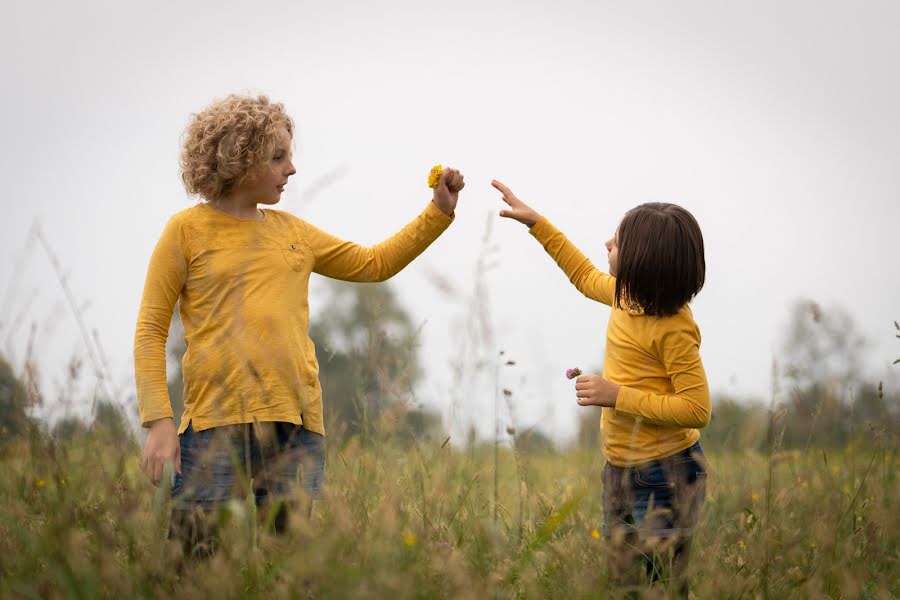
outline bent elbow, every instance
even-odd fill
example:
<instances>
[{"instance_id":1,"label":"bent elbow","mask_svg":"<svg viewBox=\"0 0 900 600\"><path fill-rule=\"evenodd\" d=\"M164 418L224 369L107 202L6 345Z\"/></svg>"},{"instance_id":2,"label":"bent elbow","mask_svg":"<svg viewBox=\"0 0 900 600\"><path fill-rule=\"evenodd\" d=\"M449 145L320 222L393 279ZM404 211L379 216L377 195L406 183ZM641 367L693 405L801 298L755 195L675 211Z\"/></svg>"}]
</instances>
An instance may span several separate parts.
<instances>
[{"instance_id":1,"label":"bent elbow","mask_svg":"<svg viewBox=\"0 0 900 600\"><path fill-rule=\"evenodd\" d=\"M706 407L698 408L695 412L695 421L692 425L693 428L700 429L704 428L709 425L711 418L711 410L708 406Z\"/></svg>"}]
</instances>

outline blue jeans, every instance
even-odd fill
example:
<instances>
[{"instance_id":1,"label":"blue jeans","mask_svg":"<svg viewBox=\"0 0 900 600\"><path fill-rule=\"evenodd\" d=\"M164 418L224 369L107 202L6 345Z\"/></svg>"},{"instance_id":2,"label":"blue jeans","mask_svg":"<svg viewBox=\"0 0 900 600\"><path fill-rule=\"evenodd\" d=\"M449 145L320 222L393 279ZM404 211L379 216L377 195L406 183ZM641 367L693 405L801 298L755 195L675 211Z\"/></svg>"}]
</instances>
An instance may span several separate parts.
<instances>
[{"instance_id":1,"label":"blue jeans","mask_svg":"<svg viewBox=\"0 0 900 600\"><path fill-rule=\"evenodd\" d=\"M607 462L603 470L602 531L613 549L610 555L612 578L620 584L636 585L662 583L673 586L675 595L686 598L689 594L686 573L693 534L705 500L708 473L706 460L699 441L692 446L671 456L632 467L619 467Z\"/></svg>"},{"instance_id":2,"label":"blue jeans","mask_svg":"<svg viewBox=\"0 0 900 600\"><path fill-rule=\"evenodd\" d=\"M323 488L325 461L323 436L291 423L279 422L266 422L216 427L196 432L191 423L179 437L181 464L181 475L176 474L172 494L176 508L187 509L199 506L204 509L213 509L232 498L246 499L251 484L257 505L287 499L295 490L298 479L298 470L302 470L303 489L310 497L319 498Z\"/></svg>"},{"instance_id":3,"label":"blue jeans","mask_svg":"<svg viewBox=\"0 0 900 600\"><path fill-rule=\"evenodd\" d=\"M218 544L215 510L231 499L245 499L251 489L258 507L266 506L267 519L275 533L284 533L287 527L288 503L297 487L298 471L302 471L303 491L315 500L321 496L324 478L324 437L299 426L283 422L267 422L216 427L196 432L191 425L179 436L182 474L176 474L172 491L173 505L168 538L181 542L185 558L206 558L214 553Z\"/></svg>"}]
</instances>

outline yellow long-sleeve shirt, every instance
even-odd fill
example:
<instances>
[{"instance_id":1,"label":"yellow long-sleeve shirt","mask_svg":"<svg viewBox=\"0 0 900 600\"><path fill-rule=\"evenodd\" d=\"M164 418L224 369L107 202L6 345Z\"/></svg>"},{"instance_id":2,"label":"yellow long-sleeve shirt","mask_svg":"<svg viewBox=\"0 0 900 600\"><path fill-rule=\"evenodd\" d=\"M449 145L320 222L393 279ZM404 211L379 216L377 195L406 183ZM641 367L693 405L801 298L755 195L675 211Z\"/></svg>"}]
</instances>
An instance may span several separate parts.
<instances>
[{"instance_id":1,"label":"yellow long-sleeve shirt","mask_svg":"<svg viewBox=\"0 0 900 600\"><path fill-rule=\"evenodd\" d=\"M308 287L311 272L346 281L375 282L392 277L426 249L453 221L430 202L424 211L395 235L373 247L364 247L335 237L286 212L266 209L262 221L240 220L202 203L173 215L165 228L150 259L135 335L135 372L141 424L173 415L166 384L166 339L175 304L179 300L187 350L183 358L184 408L180 432L192 421L195 429L257 421L286 421L324 434L321 391L314 346L308 335L309 308Z\"/></svg>"},{"instance_id":2,"label":"yellow long-sleeve shirt","mask_svg":"<svg viewBox=\"0 0 900 600\"><path fill-rule=\"evenodd\" d=\"M676 315L663 317L648 316L615 307L615 277L599 270L558 230L546 219L542 219L529 230L566 274L575 287L587 297L612 307L607 329L603 377L620 386L615 408L603 408L601 419L603 453L612 464L625 467L672 455L694 444L701 437L698 429L708 425L711 412L709 388L699 351L700 331L687 304Z\"/></svg>"}]
</instances>

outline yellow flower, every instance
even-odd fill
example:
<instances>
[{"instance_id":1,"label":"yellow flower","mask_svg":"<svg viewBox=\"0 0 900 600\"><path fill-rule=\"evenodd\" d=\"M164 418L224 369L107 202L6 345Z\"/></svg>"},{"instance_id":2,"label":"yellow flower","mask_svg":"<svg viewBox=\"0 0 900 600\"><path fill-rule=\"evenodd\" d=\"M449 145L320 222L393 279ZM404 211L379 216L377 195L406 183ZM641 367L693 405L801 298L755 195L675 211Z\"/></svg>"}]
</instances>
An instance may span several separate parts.
<instances>
[{"instance_id":1,"label":"yellow flower","mask_svg":"<svg viewBox=\"0 0 900 600\"><path fill-rule=\"evenodd\" d=\"M438 164L432 168L428 177L428 188L436 188L440 180L442 173L442 165Z\"/></svg>"},{"instance_id":2,"label":"yellow flower","mask_svg":"<svg viewBox=\"0 0 900 600\"><path fill-rule=\"evenodd\" d=\"M591 536L595 539L599 539L600 535L600 534L597 529L593 529L591 532Z\"/></svg>"},{"instance_id":3,"label":"yellow flower","mask_svg":"<svg viewBox=\"0 0 900 600\"><path fill-rule=\"evenodd\" d=\"M758 502L760 498L759 494L757 493L753 493L751 497L753 502Z\"/></svg>"},{"instance_id":4,"label":"yellow flower","mask_svg":"<svg viewBox=\"0 0 900 600\"><path fill-rule=\"evenodd\" d=\"M831 469L834 474L838 474L840 471L841 470L839 466L835 465Z\"/></svg>"},{"instance_id":5,"label":"yellow flower","mask_svg":"<svg viewBox=\"0 0 900 600\"><path fill-rule=\"evenodd\" d=\"M416 544L417 539L414 533L405 533L403 536L403 543L408 546L412 546Z\"/></svg>"},{"instance_id":6,"label":"yellow flower","mask_svg":"<svg viewBox=\"0 0 900 600\"><path fill-rule=\"evenodd\" d=\"M739 549L742 551L746 549L746 545L743 539L739 539L738 543L737 544Z\"/></svg>"},{"instance_id":7,"label":"yellow flower","mask_svg":"<svg viewBox=\"0 0 900 600\"><path fill-rule=\"evenodd\" d=\"M35 486L39 488L43 487L47 484L46 483L43 479L39 479L35 480Z\"/></svg>"}]
</instances>

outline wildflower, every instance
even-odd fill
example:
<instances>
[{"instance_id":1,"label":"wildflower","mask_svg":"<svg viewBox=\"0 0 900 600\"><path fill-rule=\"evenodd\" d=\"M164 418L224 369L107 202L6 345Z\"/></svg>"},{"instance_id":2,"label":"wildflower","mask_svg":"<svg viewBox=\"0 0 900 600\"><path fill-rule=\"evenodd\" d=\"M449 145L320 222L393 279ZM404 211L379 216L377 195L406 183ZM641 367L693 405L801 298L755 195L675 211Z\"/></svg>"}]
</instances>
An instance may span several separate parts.
<instances>
[{"instance_id":1,"label":"wildflower","mask_svg":"<svg viewBox=\"0 0 900 600\"><path fill-rule=\"evenodd\" d=\"M742 551L746 549L746 545L743 539L739 539L737 545L740 551L741 550Z\"/></svg>"},{"instance_id":2,"label":"wildflower","mask_svg":"<svg viewBox=\"0 0 900 600\"><path fill-rule=\"evenodd\" d=\"M438 164L432 168L428 177L428 188L436 188L440 180L442 173L442 165Z\"/></svg>"},{"instance_id":3,"label":"wildflower","mask_svg":"<svg viewBox=\"0 0 900 600\"><path fill-rule=\"evenodd\" d=\"M840 473L840 467L836 465L834 465L831 470L832 470L833 473L836 474Z\"/></svg>"},{"instance_id":4,"label":"wildflower","mask_svg":"<svg viewBox=\"0 0 900 600\"><path fill-rule=\"evenodd\" d=\"M511 436L514 436L516 432L516 431L515 427L511 426L507 426L506 429L507 434Z\"/></svg>"},{"instance_id":5,"label":"wildflower","mask_svg":"<svg viewBox=\"0 0 900 600\"><path fill-rule=\"evenodd\" d=\"M600 535L599 531L597 529L593 529L591 532L591 534L592 538L597 539L599 539Z\"/></svg>"},{"instance_id":6,"label":"wildflower","mask_svg":"<svg viewBox=\"0 0 900 600\"><path fill-rule=\"evenodd\" d=\"M412 546L416 544L417 540L415 534L407 532L408 533L403 534L403 543L408 546Z\"/></svg>"},{"instance_id":7,"label":"wildflower","mask_svg":"<svg viewBox=\"0 0 900 600\"><path fill-rule=\"evenodd\" d=\"M751 497L753 502L758 502L760 498L759 494L757 493L753 493Z\"/></svg>"},{"instance_id":8,"label":"wildflower","mask_svg":"<svg viewBox=\"0 0 900 600\"><path fill-rule=\"evenodd\" d=\"M39 488L45 487L46 483L43 479L39 479L35 480L34 485Z\"/></svg>"},{"instance_id":9,"label":"wildflower","mask_svg":"<svg viewBox=\"0 0 900 600\"><path fill-rule=\"evenodd\" d=\"M566 369L566 379L573 379L581 375L582 373L581 369L577 367Z\"/></svg>"}]
</instances>

